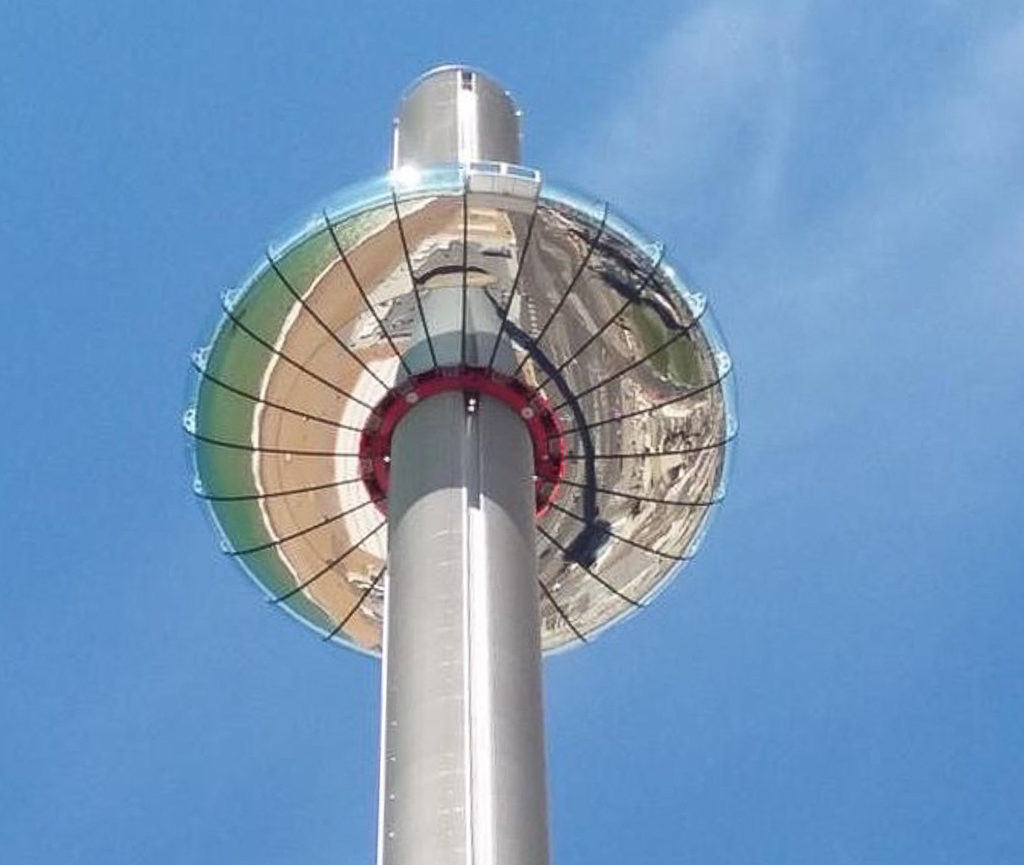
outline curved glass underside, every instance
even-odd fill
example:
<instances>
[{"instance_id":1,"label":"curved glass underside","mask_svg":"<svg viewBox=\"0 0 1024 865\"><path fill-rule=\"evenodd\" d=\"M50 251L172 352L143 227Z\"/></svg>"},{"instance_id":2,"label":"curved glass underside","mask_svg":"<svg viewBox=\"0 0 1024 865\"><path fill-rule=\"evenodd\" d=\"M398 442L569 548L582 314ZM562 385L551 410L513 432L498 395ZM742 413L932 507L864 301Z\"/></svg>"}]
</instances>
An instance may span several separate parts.
<instances>
[{"instance_id":1,"label":"curved glass underside","mask_svg":"<svg viewBox=\"0 0 1024 865\"><path fill-rule=\"evenodd\" d=\"M589 637L644 605L695 554L724 490L728 452L736 431L730 359L703 296L690 291L664 259L662 249L595 200L543 184L531 169L487 163L394 174L345 192L275 246L247 280L222 296L223 313L208 345L193 353L194 393L184 421L194 446L195 492L206 501L225 548L273 601L331 640L373 653L380 651L387 548L387 520L360 480L359 437L372 409L399 377L431 369L431 356L423 351L406 355L423 295L464 279L469 291L483 291L503 316L520 365L518 376L554 405L565 436L565 476L551 506L538 520L539 602L544 649L550 651Z\"/></svg>"}]
</instances>

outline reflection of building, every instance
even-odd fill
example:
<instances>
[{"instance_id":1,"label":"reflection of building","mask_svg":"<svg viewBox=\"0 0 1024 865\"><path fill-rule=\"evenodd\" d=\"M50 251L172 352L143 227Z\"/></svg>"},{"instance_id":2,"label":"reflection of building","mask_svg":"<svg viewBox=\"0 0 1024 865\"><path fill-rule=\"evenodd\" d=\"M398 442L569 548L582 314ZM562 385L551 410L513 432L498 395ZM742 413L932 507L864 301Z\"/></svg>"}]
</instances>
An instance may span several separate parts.
<instances>
[{"instance_id":1,"label":"reflection of building","mask_svg":"<svg viewBox=\"0 0 1024 865\"><path fill-rule=\"evenodd\" d=\"M517 112L509 96L479 72L451 66L425 75L405 96L395 131L393 172L339 200L273 250L269 261L225 302L225 313L209 347L196 353L196 402L185 417L195 441L196 485L232 553L271 599L329 639L384 656L380 850L383 863L547 861L539 655L587 638L630 614L656 593L695 551L723 489L728 442L734 436L728 358L702 298L689 292L652 244L602 204L552 187L520 163Z\"/></svg>"}]
</instances>

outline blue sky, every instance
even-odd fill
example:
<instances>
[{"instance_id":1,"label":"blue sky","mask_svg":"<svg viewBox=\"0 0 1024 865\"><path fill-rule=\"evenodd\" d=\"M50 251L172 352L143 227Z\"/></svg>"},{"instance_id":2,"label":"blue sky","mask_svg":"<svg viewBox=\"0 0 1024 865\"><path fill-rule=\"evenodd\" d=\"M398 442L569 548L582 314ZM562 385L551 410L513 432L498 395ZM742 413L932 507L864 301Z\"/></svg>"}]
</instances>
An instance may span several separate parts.
<instances>
[{"instance_id":1,"label":"blue sky","mask_svg":"<svg viewBox=\"0 0 1024 865\"><path fill-rule=\"evenodd\" d=\"M659 240L712 300L739 370L741 440L729 497L699 558L651 609L584 649L555 658L545 667L554 863L1013 863L1024 861L1024 642L1021 638L1024 386L1024 14L1016 3L696 3L495 5L277 2L215 2L170 4L37 2L6 10L0 36L0 237L6 317L0 437L4 603L0 606L0 842L5 863L371 863L374 849L378 665L328 645L265 604L223 556L190 493L180 422L189 350L200 341L221 290L241 278L281 227L329 192L386 168L390 116L402 87L433 63L460 59L490 69L524 105L527 162L605 197Z\"/></svg>"}]
</instances>

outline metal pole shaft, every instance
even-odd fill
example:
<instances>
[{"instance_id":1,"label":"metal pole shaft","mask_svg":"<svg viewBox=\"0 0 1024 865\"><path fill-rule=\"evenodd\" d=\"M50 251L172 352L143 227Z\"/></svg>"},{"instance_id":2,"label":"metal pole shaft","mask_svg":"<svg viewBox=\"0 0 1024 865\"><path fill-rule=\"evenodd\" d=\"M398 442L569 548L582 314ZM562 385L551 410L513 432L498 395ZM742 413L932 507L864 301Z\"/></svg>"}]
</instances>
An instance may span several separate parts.
<instances>
[{"instance_id":1,"label":"metal pole shaft","mask_svg":"<svg viewBox=\"0 0 1024 865\"><path fill-rule=\"evenodd\" d=\"M408 165L423 166L493 160L514 163L521 162L520 137L520 113L510 95L497 83L481 72L464 67L448 66L432 70L421 77L403 98L393 127L392 169Z\"/></svg>"},{"instance_id":2,"label":"metal pole shaft","mask_svg":"<svg viewBox=\"0 0 1024 865\"><path fill-rule=\"evenodd\" d=\"M389 553L384 630L378 865L548 865L547 822L532 446L523 421L499 400L449 391L423 400L401 421L392 438L388 501ZM405 97L395 126L394 167L493 159L519 161L518 112L508 94L480 73L450 66L426 74ZM435 288L426 293L424 306L440 364L485 364L498 331L497 313L483 292ZM506 338L498 348L495 369L514 369L514 356ZM415 334L406 359L424 355L425 331Z\"/></svg>"},{"instance_id":3,"label":"metal pole shaft","mask_svg":"<svg viewBox=\"0 0 1024 865\"><path fill-rule=\"evenodd\" d=\"M411 412L396 431L392 448L392 485L389 497L390 541L384 654L382 770L379 863L385 865L543 865L547 862L547 825L531 446L522 422L503 404L483 396L471 413L462 394L450 393L430 398Z\"/></svg>"}]
</instances>

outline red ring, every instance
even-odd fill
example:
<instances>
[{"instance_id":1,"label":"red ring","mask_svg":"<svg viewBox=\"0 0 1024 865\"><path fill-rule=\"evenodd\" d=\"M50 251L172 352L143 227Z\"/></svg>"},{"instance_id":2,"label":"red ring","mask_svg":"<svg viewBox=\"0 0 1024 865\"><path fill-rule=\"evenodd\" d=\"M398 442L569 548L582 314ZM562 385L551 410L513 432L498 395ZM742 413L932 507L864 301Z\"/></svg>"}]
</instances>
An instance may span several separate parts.
<instances>
[{"instance_id":1,"label":"red ring","mask_svg":"<svg viewBox=\"0 0 1024 865\"><path fill-rule=\"evenodd\" d=\"M548 402L531 388L517 379L496 371L476 367L451 366L441 367L409 377L396 385L382 398L369 417L361 434L359 448L360 474L369 494L382 512L386 513L386 500L389 482L391 441L394 430L405 415L423 399L443 392L456 391L483 394L493 397L513 409L526 425L533 445L536 505L538 516L546 511L558 488L564 469L565 443L560 425Z\"/></svg>"}]
</instances>

